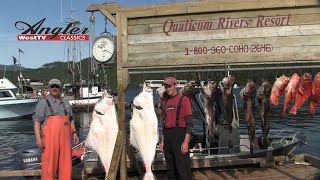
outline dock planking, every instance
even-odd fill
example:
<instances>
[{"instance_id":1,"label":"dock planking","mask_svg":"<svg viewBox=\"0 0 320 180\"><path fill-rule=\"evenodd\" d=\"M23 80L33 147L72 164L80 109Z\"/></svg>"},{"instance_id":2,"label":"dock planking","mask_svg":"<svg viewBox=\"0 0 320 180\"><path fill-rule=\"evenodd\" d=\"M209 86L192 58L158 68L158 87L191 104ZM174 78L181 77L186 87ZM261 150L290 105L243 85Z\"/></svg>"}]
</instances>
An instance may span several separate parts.
<instances>
[{"instance_id":1,"label":"dock planking","mask_svg":"<svg viewBox=\"0 0 320 180\"><path fill-rule=\"evenodd\" d=\"M193 180L199 180L216 179L214 180L227 179L260 180L280 180L278 179L285 180L293 179L300 180L320 180L320 158L308 155L309 154L300 154L293 156L278 156L272 157L273 163L269 164L265 162L271 161L264 158L231 159L222 159L210 160L211 167L206 166L205 163L201 166L193 161ZM87 161L84 168L73 168L73 175L72 179L104 179L105 173L98 161ZM14 171L0 171L0 177L36 176L41 176L41 170L16 170ZM154 174L158 180L167 180L165 165L161 163L159 168L157 162L154 162L153 169ZM127 179L132 180L136 180L141 179L144 174L142 171L141 175L133 171L132 167L129 167L128 170ZM141 166L144 166L140 163L137 163ZM117 177L118 180L119 173ZM130 166L130 163L127 164Z\"/></svg>"},{"instance_id":2,"label":"dock planking","mask_svg":"<svg viewBox=\"0 0 320 180\"><path fill-rule=\"evenodd\" d=\"M317 168L310 165L306 165L302 164L300 165L295 164L291 165L284 165L266 168L257 167L235 168L215 168L197 169L193 170L193 180L207 180L211 179L218 180L226 179L231 180L235 179L239 180L243 179L244 180L270 180L272 179L277 180L281 179L282 180L316 180L320 179L320 170ZM157 179L158 180L168 180L164 171L154 173ZM137 180L142 178L134 176L135 177L128 177L129 180Z\"/></svg>"}]
</instances>

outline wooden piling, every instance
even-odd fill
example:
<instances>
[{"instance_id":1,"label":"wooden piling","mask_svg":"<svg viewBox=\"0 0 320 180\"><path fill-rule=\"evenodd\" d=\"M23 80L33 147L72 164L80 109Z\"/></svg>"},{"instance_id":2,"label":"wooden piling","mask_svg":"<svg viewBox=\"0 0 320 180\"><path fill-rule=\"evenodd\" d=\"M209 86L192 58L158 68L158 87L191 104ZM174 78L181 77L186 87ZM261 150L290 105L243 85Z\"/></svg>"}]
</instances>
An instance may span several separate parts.
<instances>
[{"instance_id":1,"label":"wooden piling","mask_svg":"<svg viewBox=\"0 0 320 180\"><path fill-rule=\"evenodd\" d=\"M120 159L124 145L124 136L125 138L123 131L120 130L118 133L117 138L114 149L116 150L118 150L113 152L112 159L110 166L109 173L108 171L108 176L105 177L105 180L115 180L117 175Z\"/></svg>"}]
</instances>

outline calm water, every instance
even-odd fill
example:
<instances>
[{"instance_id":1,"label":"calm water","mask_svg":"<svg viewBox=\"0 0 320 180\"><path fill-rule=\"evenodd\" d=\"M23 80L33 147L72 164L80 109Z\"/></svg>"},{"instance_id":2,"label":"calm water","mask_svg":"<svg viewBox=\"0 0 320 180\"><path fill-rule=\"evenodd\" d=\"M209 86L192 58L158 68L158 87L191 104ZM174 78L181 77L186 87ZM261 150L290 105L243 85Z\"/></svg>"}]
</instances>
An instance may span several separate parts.
<instances>
[{"instance_id":1,"label":"calm water","mask_svg":"<svg viewBox=\"0 0 320 180\"><path fill-rule=\"evenodd\" d=\"M20 167L19 153L26 148L35 146L35 140L33 128L33 122L29 119L18 121L10 121L0 122L0 170L19 169ZM320 130L319 126L320 122L320 108L315 109L317 113L314 117L309 114L309 106L306 105L299 109L297 116L288 115L285 119L281 118L282 106L276 107L272 106L270 116L272 129L291 129L297 132L301 132L305 134L309 137L308 144L301 147L296 148L295 153L308 153L313 155L320 156L320 143L319 139L320 135ZM76 119L78 124L82 124L84 127L79 129L81 139L84 139L83 134L86 134L86 127L91 117L90 113L76 113ZM244 124L243 117L242 102L238 97L238 104L240 116L240 132L245 133L247 129ZM134 96L138 94L139 90L137 89L131 89L126 92L127 100L129 103L133 98ZM256 112L256 129L260 129L260 124L258 116ZM198 132L202 131L202 127L199 123L194 129L194 131ZM236 89L235 94L237 95L240 89Z\"/></svg>"}]
</instances>

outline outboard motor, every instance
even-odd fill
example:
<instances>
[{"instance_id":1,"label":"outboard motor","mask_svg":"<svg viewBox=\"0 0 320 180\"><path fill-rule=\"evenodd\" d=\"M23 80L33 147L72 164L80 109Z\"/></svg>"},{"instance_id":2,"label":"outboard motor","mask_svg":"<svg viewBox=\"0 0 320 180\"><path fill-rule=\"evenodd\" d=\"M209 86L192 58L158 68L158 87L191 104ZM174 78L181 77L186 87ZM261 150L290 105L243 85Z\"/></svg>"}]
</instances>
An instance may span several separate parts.
<instances>
[{"instance_id":1,"label":"outboard motor","mask_svg":"<svg viewBox=\"0 0 320 180\"><path fill-rule=\"evenodd\" d=\"M40 148L36 147L31 147L33 148L28 148L24 150L20 153L21 161L21 168L24 170L30 170L41 169L41 160L42 150Z\"/></svg>"}]
</instances>

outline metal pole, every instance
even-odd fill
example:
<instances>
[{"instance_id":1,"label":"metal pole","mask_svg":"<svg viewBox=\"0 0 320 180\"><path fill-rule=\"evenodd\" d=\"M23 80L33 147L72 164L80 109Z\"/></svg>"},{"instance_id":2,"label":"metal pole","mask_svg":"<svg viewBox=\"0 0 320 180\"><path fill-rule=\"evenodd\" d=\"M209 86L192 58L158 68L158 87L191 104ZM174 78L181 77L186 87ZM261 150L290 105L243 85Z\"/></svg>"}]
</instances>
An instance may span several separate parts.
<instances>
[{"instance_id":1,"label":"metal pole","mask_svg":"<svg viewBox=\"0 0 320 180\"><path fill-rule=\"evenodd\" d=\"M195 72L223 72L227 69L223 68L213 68L209 69L189 69L177 70L173 69L163 70L145 71L133 70L129 70L129 74L145 74L164 73L176 73ZM229 71L238 71L257 70L266 70L285 69L305 69L320 68L320 65L303 65L299 66L284 66L276 67L278 66L264 67L246 67L232 68L228 68Z\"/></svg>"}]
</instances>

